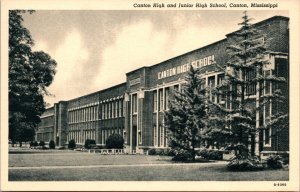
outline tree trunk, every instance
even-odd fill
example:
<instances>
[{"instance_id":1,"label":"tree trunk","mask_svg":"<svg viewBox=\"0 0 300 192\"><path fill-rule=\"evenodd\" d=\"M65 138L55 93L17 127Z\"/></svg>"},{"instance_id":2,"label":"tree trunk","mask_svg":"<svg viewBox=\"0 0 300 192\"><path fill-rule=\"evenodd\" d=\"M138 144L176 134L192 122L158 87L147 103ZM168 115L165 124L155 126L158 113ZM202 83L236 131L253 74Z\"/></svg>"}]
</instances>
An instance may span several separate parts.
<instances>
[{"instance_id":1,"label":"tree trunk","mask_svg":"<svg viewBox=\"0 0 300 192\"><path fill-rule=\"evenodd\" d=\"M192 147L192 160L195 161L195 147L193 142Z\"/></svg>"},{"instance_id":2,"label":"tree trunk","mask_svg":"<svg viewBox=\"0 0 300 192\"><path fill-rule=\"evenodd\" d=\"M22 145L22 141L19 141L19 146L21 149Z\"/></svg>"},{"instance_id":3,"label":"tree trunk","mask_svg":"<svg viewBox=\"0 0 300 192\"><path fill-rule=\"evenodd\" d=\"M251 137L251 156L254 156L255 154L255 134L252 134Z\"/></svg>"}]
</instances>

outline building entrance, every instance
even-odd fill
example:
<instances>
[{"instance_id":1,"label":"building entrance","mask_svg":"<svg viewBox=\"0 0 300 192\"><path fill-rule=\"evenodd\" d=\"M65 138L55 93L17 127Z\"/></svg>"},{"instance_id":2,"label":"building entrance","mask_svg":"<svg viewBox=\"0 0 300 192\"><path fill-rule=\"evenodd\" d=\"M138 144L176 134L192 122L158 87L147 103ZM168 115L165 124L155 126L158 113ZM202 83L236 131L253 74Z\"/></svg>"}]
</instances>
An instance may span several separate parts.
<instances>
[{"instance_id":1,"label":"building entrance","mask_svg":"<svg viewBox=\"0 0 300 192\"><path fill-rule=\"evenodd\" d=\"M131 145L132 151L132 152L136 152L137 138L137 126L132 126L132 139L131 137L132 141Z\"/></svg>"}]
</instances>

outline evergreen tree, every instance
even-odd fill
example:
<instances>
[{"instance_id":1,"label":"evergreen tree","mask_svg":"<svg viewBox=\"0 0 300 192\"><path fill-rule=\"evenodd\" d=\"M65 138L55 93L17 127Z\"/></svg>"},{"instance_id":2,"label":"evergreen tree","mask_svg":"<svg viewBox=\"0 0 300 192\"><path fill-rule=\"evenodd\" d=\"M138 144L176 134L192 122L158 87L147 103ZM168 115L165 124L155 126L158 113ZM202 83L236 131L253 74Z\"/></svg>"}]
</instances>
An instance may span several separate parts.
<instances>
[{"instance_id":1,"label":"evergreen tree","mask_svg":"<svg viewBox=\"0 0 300 192\"><path fill-rule=\"evenodd\" d=\"M43 97L44 95L48 94L46 88L52 83L55 72L56 63L48 54L41 51L37 52L33 52L31 49L34 43L29 31L22 24L23 20L22 15L26 11L12 10L9 13L9 139L11 139L13 144L18 141L21 145L23 141L29 141L33 140L35 133L35 129L40 121L39 116L45 111L45 103Z\"/></svg>"},{"instance_id":2,"label":"evergreen tree","mask_svg":"<svg viewBox=\"0 0 300 192\"><path fill-rule=\"evenodd\" d=\"M165 112L165 125L170 132L170 144L171 148L179 151L183 150L185 154L188 153L192 160L195 160L195 148L200 145L202 134L202 132L206 126L206 121L207 111L206 107L204 90L201 89L202 81L199 77L199 71L190 66L190 69L185 79L186 82L182 84L182 89L179 91L174 91L169 103L169 110Z\"/></svg>"},{"instance_id":3,"label":"evergreen tree","mask_svg":"<svg viewBox=\"0 0 300 192\"><path fill-rule=\"evenodd\" d=\"M269 106L271 103L276 106L274 107L273 105L272 109L272 114L268 117L266 119L267 123L263 126L261 126L261 130L271 130L271 135L272 141L274 138L276 145L272 146L272 150L281 151L281 149L279 149L279 138L282 137L288 137L289 129L289 125L288 104L288 99L282 95L282 93L280 89L276 89L272 95L270 96L264 97L264 99L265 103ZM273 83L277 82L278 83L286 84L286 80L281 79L279 82L278 79L276 81L272 81ZM286 129L288 129L288 130L285 134ZM284 136L282 135L287 134Z\"/></svg>"},{"instance_id":4,"label":"evergreen tree","mask_svg":"<svg viewBox=\"0 0 300 192\"><path fill-rule=\"evenodd\" d=\"M266 126L256 121L261 118L263 107L273 100L270 98L279 96L264 94L264 90L269 82L282 82L285 80L280 77L276 77L267 73L270 63L267 56L271 53L266 50L266 43L268 40L264 34L253 26L250 22L252 20L244 11L243 21L238 24L242 26L237 32L233 33L231 38L232 44L227 49L229 59L225 67L218 65L219 69L223 70L225 75L224 81L219 85L210 91L218 97L226 97L226 104L222 105L218 103L210 102L211 107L209 113L211 124L216 126L208 130L207 134L216 135L223 135L227 137L226 141L230 143L236 151L237 154L247 157L249 146L251 146L251 155L254 155L255 151L255 139L257 135L257 130L263 130Z\"/></svg>"}]
</instances>

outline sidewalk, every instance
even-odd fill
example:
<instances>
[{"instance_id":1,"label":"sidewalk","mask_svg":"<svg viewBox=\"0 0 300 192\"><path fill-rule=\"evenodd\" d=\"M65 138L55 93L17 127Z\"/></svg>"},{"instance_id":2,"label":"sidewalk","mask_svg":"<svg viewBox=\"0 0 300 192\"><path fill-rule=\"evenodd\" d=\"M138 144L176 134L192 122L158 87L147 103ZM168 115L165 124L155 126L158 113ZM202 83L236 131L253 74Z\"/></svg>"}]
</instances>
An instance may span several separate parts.
<instances>
[{"instance_id":1,"label":"sidewalk","mask_svg":"<svg viewBox=\"0 0 300 192\"><path fill-rule=\"evenodd\" d=\"M166 164L167 163L161 164L116 164L112 165L114 164L107 165L109 164L103 165L88 165L68 166L43 166L23 167L9 167L9 169L14 170L19 170L38 169L53 169L72 168L70 169L79 168L105 168L109 167L109 168L128 167L157 167L176 166L193 166L206 167L216 165L225 165L228 163L225 161L214 161L216 162L200 163L175 163L177 162Z\"/></svg>"}]
</instances>

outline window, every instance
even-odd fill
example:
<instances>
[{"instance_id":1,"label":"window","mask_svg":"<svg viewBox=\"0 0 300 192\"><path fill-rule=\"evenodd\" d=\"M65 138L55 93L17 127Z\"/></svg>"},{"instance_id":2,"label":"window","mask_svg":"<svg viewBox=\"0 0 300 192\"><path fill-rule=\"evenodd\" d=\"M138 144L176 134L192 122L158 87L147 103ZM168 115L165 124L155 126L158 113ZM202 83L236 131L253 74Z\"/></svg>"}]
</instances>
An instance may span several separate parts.
<instances>
[{"instance_id":1,"label":"window","mask_svg":"<svg viewBox=\"0 0 300 192\"><path fill-rule=\"evenodd\" d=\"M271 107L270 103L267 102L265 105L264 110L265 110L264 113L265 111L264 116L264 123L266 124L270 122L270 115L271 117L270 111L270 107ZM266 128L268 129L265 129L265 145L269 145L270 143L270 128Z\"/></svg>"},{"instance_id":2,"label":"window","mask_svg":"<svg viewBox=\"0 0 300 192\"><path fill-rule=\"evenodd\" d=\"M278 77L282 77L287 78L288 76L287 77L288 71L288 67L287 58L275 58L275 68L272 73L273 74L277 76Z\"/></svg>"},{"instance_id":3,"label":"window","mask_svg":"<svg viewBox=\"0 0 300 192\"><path fill-rule=\"evenodd\" d=\"M200 89L203 90L205 89L206 82L206 78L202 78L200 84Z\"/></svg>"},{"instance_id":4,"label":"window","mask_svg":"<svg viewBox=\"0 0 300 192\"><path fill-rule=\"evenodd\" d=\"M101 112L102 114L101 115L102 119L105 119L105 107L103 103L101 106Z\"/></svg>"},{"instance_id":5,"label":"window","mask_svg":"<svg viewBox=\"0 0 300 192\"><path fill-rule=\"evenodd\" d=\"M157 91L153 91L153 108L154 112L157 111Z\"/></svg>"},{"instance_id":6,"label":"window","mask_svg":"<svg viewBox=\"0 0 300 192\"><path fill-rule=\"evenodd\" d=\"M102 105L102 113L103 119L106 119L106 105L104 102Z\"/></svg>"},{"instance_id":7,"label":"window","mask_svg":"<svg viewBox=\"0 0 300 192\"><path fill-rule=\"evenodd\" d=\"M169 133L167 128L165 131L165 146L168 147L168 139Z\"/></svg>"},{"instance_id":8,"label":"window","mask_svg":"<svg viewBox=\"0 0 300 192\"><path fill-rule=\"evenodd\" d=\"M86 109L84 109L86 108L82 109L83 115L82 121L85 122L86 118Z\"/></svg>"},{"instance_id":9,"label":"window","mask_svg":"<svg viewBox=\"0 0 300 192\"><path fill-rule=\"evenodd\" d=\"M81 122L82 120L82 115L83 117L82 110L80 110L82 109L78 110L78 122Z\"/></svg>"},{"instance_id":10,"label":"window","mask_svg":"<svg viewBox=\"0 0 300 192\"><path fill-rule=\"evenodd\" d=\"M123 135L124 143L127 144L127 137L126 139L127 136L126 131L123 131Z\"/></svg>"},{"instance_id":11,"label":"window","mask_svg":"<svg viewBox=\"0 0 300 192\"><path fill-rule=\"evenodd\" d=\"M247 85L246 86L245 94L248 96L252 95L256 95L256 82L254 82L256 81L252 82ZM248 81L254 80L256 77L256 72L255 70L251 70L245 73L245 80Z\"/></svg>"},{"instance_id":12,"label":"window","mask_svg":"<svg viewBox=\"0 0 300 192\"><path fill-rule=\"evenodd\" d=\"M270 113L270 104L271 103L267 102L265 104L265 123L269 123L271 114Z\"/></svg>"},{"instance_id":13,"label":"window","mask_svg":"<svg viewBox=\"0 0 300 192\"><path fill-rule=\"evenodd\" d=\"M223 93L218 96L218 101L217 102L221 104L224 104L225 102L225 95L224 94L226 93ZM217 84L220 85L221 85L224 80L225 79L224 74L220 74L219 76L218 74L218 80Z\"/></svg>"},{"instance_id":14,"label":"window","mask_svg":"<svg viewBox=\"0 0 300 192\"><path fill-rule=\"evenodd\" d=\"M104 130L101 131L102 137L102 142L100 143L104 144L104 141L105 137L104 139L105 135Z\"/></svg>"},{"instance_id":15,"label":"window","mask_svg":"<svg viewBox=\"0 0 300 192\"><path fill-rule=\"evenodd\" d=\"M92 120L91 119L91 113L92 115L91 107L87 108L88 113L87 120L88 121Z\"/></svg>"},{"instance_id":16,"label":"window","mask_svg":"<svg viewBox=\"0 0 300 192\"><path fill-rule=\"evenodd\" d=\"M98 115L99 111L99 105L97 105L95 109L95 120L98 120L98 117L99 113Z\"/></svg>"},{"instance_id":17,"label":"window","mask_svg":"<svg viewBox=\"0 0 300 192\"><path fill-rule=\"evenodd\" d=\"M95 112L94 113L95 107L92 106L90 109L90 120L93 121L94 120L94 116Z\"/></svg>"},{"instance_id":18,"label":"window","mask_svg":"<svg viewBox=\"0 0 300 192\"><path fill-rule=\"evenodd\" d=\"M154 137L153 136L154 139L154 146L157 146L157 129L155 124L153 127L154 135L153 133Z\"/></svg>"},{"instance_id":19,"label":"window","mask_svg":"<svg viewBox=\"0 0 300 192\"><path fill-rule=\"evenodd\" d=\"M119 103L117 99L115 102L115 117L119 117L119 109L118 105Z\"/></svg>"},{"instance_id":20,"label":"window","mask_svg":"<svg viewBox=\"0 0 300 192\"><path fill-rule=\"evenodd\" d=\"M122 104L123 108L122 109L122 113L124 117L126 114L126 110L125 106L126 108L126 103L125 99L123 99Z\"/></svg>"},{"instance_id":21,"label":"window","mask_svg":"<svg viewBox=\"0 0 300 192\"><path fill-rule=\"evenodd\" d=\"M214 101L215 100L215 96L216 95L212 94L212 90L215 86L215 76L210 76L212 77L208 77L208 85L210 89L209 92L209 96L211 101Z\"/></svg>"},{"instance_id":22,"label":"window","mask_svg":"<svg viewBox=\"0 0 300 192\"><path fill-rule=\"evenodd\" d=\"M164 106L166 110L169 109L169 91L170 89L169 88L165 88L165 106Z\"/></svg>"},{"instance_id":23,"label":"window","mask_svg":"<svg viewBox=\"0 0 300 192\"><path fill-rule=\"evenodd\" d=\"M138 136L139 144L142 144L142 134L140 130L138 133Z\"/></svg>"},{"instance_id":24,"label":"window","mask_svg":"<svg viewBox=\"0 0 300 192\"><path fill-rule=\"evenodd\" d=\"M270 82L271 81L267 80L265 82L265 92L266 96L268 94L270 94ZM270 70L266 71L265 72L265 77L269 77L271 74L270 75Z\"/></svg>"},{"instance_id":25,"label":"window","mask_svg":"<svg viewBox=\"0 0 300 192\"><path fill-rule=\"evenodd\" d=\"M81 108L78 112L78 122L82 122L83 112L82 114L82 110Z\"/></svg>"},{"instance_id":26,"label":"window","mask_svg":"<svg viewBox=\"0 0 300 192\"><path fill-rule=\"evenodd\" d=\"M86 121L89 121L90 113L90 108L86 108Z\"/></svg>"},{"instance_id":27,"label":"window","mask_svg":"<svg viewBox=\"0 0 300 192\"><path fill-rule=\"evenodd\" d=\"M69 111L68 113L68 117L69 119L68 118L69 123L72 123L73 121L73 111ZM51 116L50 119L51 121Z\"/></svg>"},{"instance_id":28,"label":"window","mask_svg":"<svg viewBox=\"0 0 300 192\"><path fill-rule=\"evenodd\" d=\"M164 108L163 107L164 103L163 105L163 89L159 89L159 105L158 103L159 107L159 111L163 111Z\"/></svg>"},{"instance_id":29,"label":"window","mask_svg":"<svg viewBox=\"0 0 300 192\"><path fill-rule=\"evenodd\" d=\"M269 145L270 143L270 128L266 128L268 129L265 129L265 145Z\"/></svg>"},{"instance_id":30,"label":"window","mask_svg":"<svg viewBox=\"0 0 300 192\"><path fill-rule=\"evenodd\" d=\"M114 102L111 102L111 109L112 113L111 111L112 115L111 117L114 118L115 116L115 106Z\"/></svg>"},{"instance_id":31,"label":"window","mask_svg":"<svg viewBox=\"0 0 300 192\"><path fill-rule=\"evenodd\" d=\"M109 102L108 105L108 118L111 118L111 102Z\"/></svg>"},{"instance_id":32,"label":"window","mask_svg":"<svg viewBox=\"0 0 300 192\"><path fill-rule=\"evenodd\" d=\"M122 117L122 104L123 104L122 100L119 100L119 117Z\"/></svg>"},{"instance_id":33,"label":"window","mask_svg":"<svg viewBox=\"0 0 300 192\"><path fill-rule=\"evenodd\" d=\"M164 144L164 127L163 126L159 126L160 128L160 146L162 146L163 148Z\"/></svg>"},{"instance_id":34,"label":"window","mask_svg":"<svg viewBox=\"0 0 300 192\"><path fill-rule=\"evenodd\" d=\"M179 85L174 85L174 89L175 91L179 91Z\"/></svg>"},{"instance_id":35,"label":"window","mask_svg":"<svg viewBox=\"0 0 300 192\"><path fill-rule=\"evenodd\" d=\"M137 113L137 94L133 94L132 97L132 107L133 113Z\"/></svg>"}]
</instances>

